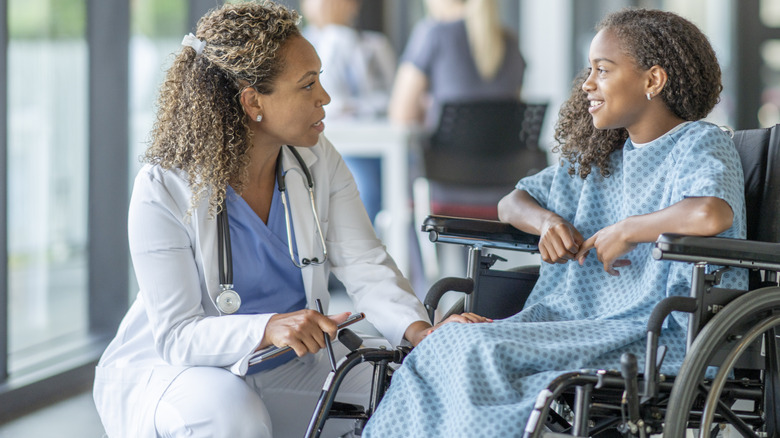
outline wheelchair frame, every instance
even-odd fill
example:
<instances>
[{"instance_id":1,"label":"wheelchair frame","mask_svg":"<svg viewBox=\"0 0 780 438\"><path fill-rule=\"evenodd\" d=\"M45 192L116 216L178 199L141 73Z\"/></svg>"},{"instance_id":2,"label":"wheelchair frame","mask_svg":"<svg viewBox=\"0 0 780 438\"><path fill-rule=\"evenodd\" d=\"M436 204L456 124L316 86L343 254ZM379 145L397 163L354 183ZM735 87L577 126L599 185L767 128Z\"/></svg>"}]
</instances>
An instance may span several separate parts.
<instances>
[{"instance_id":1,"label":"wheelchair frame","mask_svg":"<svg viewBox=\"0 0 780 438\"><path fill-rule=\"evenodd\" d=\"M682 437L688 427L700 428L700 437L709 437L725 421L745 437L780 436L780 351L777 342L764 342L766 366L740 372L736 378L730 378L730 373L747 351L769 333L768 339L776 337L774 328L780 325L780 244L720 238L661 235L652 254L657 259L694 263L691 296L667 298L657 305L648 322L645 372L639 374L636 356L624 355L620 370L584 370L562 374L538 395L536 406L529 419L524 436L528 438L573 436L585 437L616 429L627 436L643 437L662 432L669 437ZM349 354L326 381L306 436L318 437L327 418L353 418L357 420L356 433L360 432L384 394L392 376L391 363L400 364L410 351L407 346L396 349L359 349ZM443 293L453 290L473 296L479 292L479 276L472 277L480 268L478 264L496 260L484 250L497 248L536 252L535 236L523 233L506 224L490 221L430 216L422 227L433 242L469 245L469 278L444 278L434 285L426 298L426 305L431 318ZM677 378L658 373L665 351L658 341L663 322L672 311L690 312L689 349ZM374 363L374 376L369 407L365 410L350 405L334 404L335 393L345 374L356 365L364 362ZM705 273L709 264L762 270L770 286L745 292L716 288L722 272ZM723 345L728 348L715 379L704 379L704 373ZM752 404L751 410L734 408L737 401ZM762 436L755 432L756 427L767 429ZM477 300L469 300L465 306L473 306Z\"/></svg>"},{"instance_id":2,"label":"wheelchair frame","mask_svg":"<svg viewBox=\"0 0 780 438\"><path fill-rule=\"evenodd\" d=\"M780 346L777 328L780 324L780 244L760 241L664 234L657 239L653 253L655 259L692 263L691 291L689 297L669 297L657 304L648 321L644 372L639 374L637 358L630 354L623 354L620 370L581 370L560 375L540 392L524 433L524 438L585 437L606 437L605 433L616 430L626 436L643 437L662 432L666 438L684 438L687 428L699 429L699 437L716 436L722 424L729 424L744 437L780 437ZM424 302L432 320L441 295L452 290L466 293L464 311L478 310L483 274L490 271L498 256L485 252L490 249L505 249L536 252L538 238L496 221L428 216L422 227L432 242L466 245L469 249L467 278L445 278L434 284ZM752 149L742 157L746 180L767 185L766 193L747 193L747 204L760 203L771 210L748 219L748 231L772 242L780 242L780 229L775 229L780 218L780 200L773 195L779 192L776 166L780 163L780 130L774 128L737 132L743 143L762 143L765 168L756 171ZM339 409L331 409L341 374L362 361L373 361L375 373L369 410L359 418L358 434L383 396L393 374L389 362L401 363L410 350L404 347L394 350L361 349L348 355L328 379L306 436L318 436L326 417L340 417ZM665 350L658 340L663 322L673 311L690 313L686 356L676 378L659 373ZM748 268L752 275L750 291L717 288L723 269ZM719 367L715 377L705 378L712 365ZM706 273L709 265L726 267L712 273ZM516 298L523 304L527 295Z\"/></svg>"},{"instance_id":3,"label":"wheelchair frame","mask_svg":"<svg viewBox=\"0 0 780 438\"><path fill-rule=\"evenodd\" d=\"M540 393L526 428L525 437L591 436L616 427L621 433L641 437L661 432L671 437L683 437L687 427L696 426L704 432L699 436L710 436L713 422L728 422L744 436L757 437L753 429L768 424L770 437L780 434L780 415L774 411L780 398L778 342L764 342L766 366L758 370L759 378L728 379L729 374L746 351L767 332L774 338L774 327L780 325L780 290L777 280L780 269L780 244L710 237L696 237L667 234L659 237L653 252L654 259L694 263L690 297L671 297L661 301L655 308L648 322L645 373L638 374L637 358L624 354L620 370L584 370L561 375ZM490 248L521 250L535 252L536 248L531 242L539 239L499 222L430 216L423 225L431 241L469 245L469 275L473 275L480 260L491 259L483 251ZM673 310L690 313L688 355L676 379L658 373L665 351L657 343L664 320ZM722 271L706 274L707 265L762 269L772 286L750 291L739 291L717 288ZM438 297L448 290L458 290L471 295L478 294L479 279L440 279L425 301L431 315ZM716 377L708 382L703 379L705 371L723 346L729 347ZM573 422L568 421L552 408L553 403L569 405ZM754 408L750 411L731 409L736 400L752 402ZM708 395L700 412L693 404L700 391ZM465 310L471 311L476 300L467 300ZM772 392L766 393L764 385L768 385Z\"/></svg>"}]
</instances>

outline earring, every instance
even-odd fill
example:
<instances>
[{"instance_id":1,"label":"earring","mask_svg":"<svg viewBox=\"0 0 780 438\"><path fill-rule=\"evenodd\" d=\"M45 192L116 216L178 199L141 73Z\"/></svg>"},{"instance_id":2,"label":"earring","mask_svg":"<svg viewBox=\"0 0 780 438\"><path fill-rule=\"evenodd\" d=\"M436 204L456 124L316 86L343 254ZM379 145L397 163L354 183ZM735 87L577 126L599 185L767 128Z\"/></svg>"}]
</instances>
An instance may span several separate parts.
<instances>
[{"instance_id":1,"label":"earring","mask_svg":"<svg viewBox=\"0 0 780 438\"><path fill-rule=\"evenodd\" d=\"M262 115L258 114L256 118L257 123L258 122L261 122L263 117Z\"/></svg>"},{"instance_id":2,"label":"earring","mask_svg":"<svg viewBox=\"0 0 780 438\"><path fill-rule=\"evenodd\" d=\"M652 98L652 93L648 92L647 94L646 92L646 97L649 102Z\"/></svg>"}]
</instances>

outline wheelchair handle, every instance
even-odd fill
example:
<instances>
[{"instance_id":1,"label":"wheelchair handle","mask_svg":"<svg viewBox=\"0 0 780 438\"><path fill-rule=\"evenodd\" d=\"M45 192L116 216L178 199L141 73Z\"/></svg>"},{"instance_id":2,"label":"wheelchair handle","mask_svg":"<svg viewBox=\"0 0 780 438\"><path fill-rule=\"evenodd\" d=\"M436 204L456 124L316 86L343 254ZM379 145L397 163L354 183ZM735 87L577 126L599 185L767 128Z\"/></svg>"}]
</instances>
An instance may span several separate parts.
<instances>
[{"instance_id":1,"label":"wheelchair handle","mask_svg":"<svg viewBox=\"0 0 780 438\"><path fill-rule=\"evenodd\" d=\"M698 304L696 298L677 296L665 298L654 307L647 324L647 332L651 332L658 336L660 335L664 321L672 311L678 311L688 313L692 313L697 310Z\"/></svg>"},{"instance_id":2,"label":"wheelchair handle","mask_svg":"<svg viewBox=\"0 0 780 438\"><path fill-rule=\"evenodd\" d=\"M363 339L351 330L346 328L339 331L337 337L339 341L351 351L354 351L362 347Z\"/></svg>"},{"instance_id":3,"label":"wheelchair handle","mask_svg":"<svg viewBox=\"0 0 780 438\"><path fill-rule=\"evenodd\" d=\"M429 318L432 324L434 323L435 310L438 306L440 300L445 293L451 291L464 292L462 293L470 294L474 288L474 280L470 278L450 277L441 279L432 285L427 294L424 301L425 308L427 309Z\"/></svg>"}]
</instances>

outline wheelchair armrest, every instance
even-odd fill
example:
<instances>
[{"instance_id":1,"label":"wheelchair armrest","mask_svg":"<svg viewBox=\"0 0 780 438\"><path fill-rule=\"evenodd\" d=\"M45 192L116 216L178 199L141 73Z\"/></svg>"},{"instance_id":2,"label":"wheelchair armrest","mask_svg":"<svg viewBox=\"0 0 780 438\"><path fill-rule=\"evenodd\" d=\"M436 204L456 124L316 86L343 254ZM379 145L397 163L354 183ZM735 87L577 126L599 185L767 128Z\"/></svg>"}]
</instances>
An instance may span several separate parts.
<instances>
[{"instance_id":1,"label":"wheelchair armrest","mask_svg":"<svg viewBox=\"0 0 780 438\"><path fill-rule=\"evenodd\" d=\"M479 247L517 250L531 252L537 252L539 237L519 230L509 224L491 220L464 218L434 215L429 215L422 224L421 230L428 233L430 242L451 243Z\"/></svg>"},{"instance_id":2,"label":"wheelchair armrest","mask_svg":"<svg viewBox=\"0 0 780 438\"><path fill-rule=\"evenodd\" d=\"M708 237L692 236L668 233L660 235L652 252L654 258L658 260L668 260L698 263L702 262L717 265L740 267L752 269L765 269L775 271L780 271L780 244L776 243L717 237Z\"/></svg>"}]
</instances>

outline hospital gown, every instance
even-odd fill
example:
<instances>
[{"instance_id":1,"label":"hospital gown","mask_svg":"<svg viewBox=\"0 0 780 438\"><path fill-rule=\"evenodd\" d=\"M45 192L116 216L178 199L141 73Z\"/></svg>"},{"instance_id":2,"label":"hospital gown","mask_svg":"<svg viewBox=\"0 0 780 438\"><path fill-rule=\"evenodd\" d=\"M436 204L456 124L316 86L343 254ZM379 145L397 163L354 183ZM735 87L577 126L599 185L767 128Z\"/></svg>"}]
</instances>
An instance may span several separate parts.
<instances>
[{"instance_id":1,"label":"hospital gown","mask_svg":"<svg viewBox=\"0 0 780 438\"><path fill-rule=\"evenodd\" d=\"M540 277L522 312L504 320L481 324L445 324L417 346L394 375L391 387L365 429L363 437L412 437L521 436L538 393L562 372L586 368L619 369L620 355L628 351L638 356L641 369L645 352L646 323L654 305L667 296L689 294L691 265L655 260L651 258L652 243L643 243L624 256L632 265L619 268L620 276L608 276L592 249L584 263L543 264ZM742 167L732 140L717 127L705 122L691 122L638 149L629 141L610 156L611 177L603 178L596 168L585 180L568 174L568 165L555 165L518 183L517 188L528 191L544 208L554 211L573 224L585 238L625 217L655 212L689 197L712 196L725 200L735 213L732 227L720 236L745 238L745 220ZM686 316L675 313L666 322L659 342L669 348L661 372L675 375L684 356ZM747 288L747 274L742 270L731 270L724 275L722 287Z\"/></svg>"}]
</instances>

